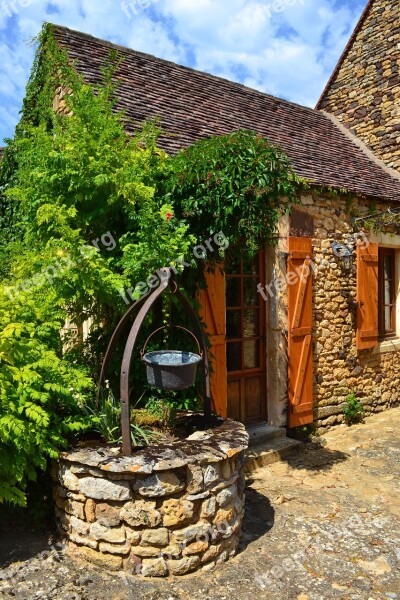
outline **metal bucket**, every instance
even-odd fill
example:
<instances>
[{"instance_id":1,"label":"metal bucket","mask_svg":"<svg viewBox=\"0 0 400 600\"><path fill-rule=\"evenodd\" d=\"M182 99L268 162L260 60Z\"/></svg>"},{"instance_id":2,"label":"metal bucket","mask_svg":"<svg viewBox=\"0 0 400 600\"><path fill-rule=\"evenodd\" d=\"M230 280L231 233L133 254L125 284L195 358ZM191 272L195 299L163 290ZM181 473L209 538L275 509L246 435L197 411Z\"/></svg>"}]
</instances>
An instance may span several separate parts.
<instances>
[{"instance_id":1,"label":"metal bucket","mask_svg":"<svg viewBox=\"0 0 400 600\"><path fill-rule=\"evenodd\" d=\"M196 342L198 347L198 354L186 351L174 350L162 350L150 352L145 354L145 350L150 339L157 333L167 328L165 325L153 332L146 341L144 347L141 352L141 356L145 363L147 368L147 378L149 384L160 389L169 390L183 390L188 388L195 383L198 363L202 360L203 356L199 342L192 332L185 328L180 326L173 326L190 334Z\"/></svg>"},{"instance_id":2,"label":"metal bucket","mask_svg":"<svg viewBox=\"0 0 400 600\"><path fill-rule=\"evenodd\" d=\"M198 363L202 360L202 357L194 353L184 351L172 350L163 350L146 353L143 358L147 368L147 378L149 384L158 388L166 390L180 390L187 389L195 383Z\"/></svg>"}]
</instances>

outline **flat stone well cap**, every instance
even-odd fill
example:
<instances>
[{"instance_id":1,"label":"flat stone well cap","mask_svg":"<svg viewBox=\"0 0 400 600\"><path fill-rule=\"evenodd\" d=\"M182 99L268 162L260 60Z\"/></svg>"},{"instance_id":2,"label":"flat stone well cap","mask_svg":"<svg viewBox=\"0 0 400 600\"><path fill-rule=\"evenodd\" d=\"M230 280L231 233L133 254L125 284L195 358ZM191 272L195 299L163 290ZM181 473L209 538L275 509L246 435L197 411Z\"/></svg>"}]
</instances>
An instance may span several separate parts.
<instances>
[{"instance_id":1,"label":"flat stone well cap","mask_svg":"<svg viewBox=\"0 0 400 600\"><path fill-rule=\"evenodd\" d=\"M123 456L120 447L111 446L107 447L80 448L61 453L60 459L64 461L86 465L103 471L120 475L138 473L149 474L155 471L162 471L184 467L195 463L200 464L215 463L237 455L248 447L249 437L243 424L229 419L221 420L221 424L206 431L198 431L186 438L168 443L155 444L133 451L133 455L129 457Z\"/></svg>"}]
</instances>

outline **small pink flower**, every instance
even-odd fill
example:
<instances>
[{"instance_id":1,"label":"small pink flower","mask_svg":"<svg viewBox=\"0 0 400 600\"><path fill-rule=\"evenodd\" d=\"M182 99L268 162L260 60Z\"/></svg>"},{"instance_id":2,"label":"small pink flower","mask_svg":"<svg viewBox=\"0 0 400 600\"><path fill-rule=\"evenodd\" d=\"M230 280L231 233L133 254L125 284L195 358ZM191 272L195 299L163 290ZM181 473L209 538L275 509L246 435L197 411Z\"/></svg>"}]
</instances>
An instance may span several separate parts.
<instances>
[{"instance_id":1,"label":"small pink flower","mask_svg":"<svg viewBox=\"0 0 400 600\"><path fill-rule=\"evenodd\" d=\"M172 219L174 215L172 215L174 214L169 212L167 213L166 214L166 219L167 223L170 219Z\"/></svg>"}]
</instances>

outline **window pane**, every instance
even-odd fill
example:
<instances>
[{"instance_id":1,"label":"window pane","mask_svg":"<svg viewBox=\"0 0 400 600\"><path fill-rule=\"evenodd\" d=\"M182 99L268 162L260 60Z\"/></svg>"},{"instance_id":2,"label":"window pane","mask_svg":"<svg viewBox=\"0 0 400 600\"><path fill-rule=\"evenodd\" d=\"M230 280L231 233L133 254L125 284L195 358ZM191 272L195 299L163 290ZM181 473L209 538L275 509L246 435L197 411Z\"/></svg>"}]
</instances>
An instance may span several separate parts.
<instances>
[{"instance_id":1,"label":"window pane","mask_svg":"<svg viewBox=\"0 0 400 600\"><path fill-rule=\"evenodd\" d=\"M387 307L385 307L385 331L391 331L392 327L391 320L391 307L389 306Z\"/></svg>"},{"instance_id":2,"label":"window pane","mask_svg":"<svg viewBox=\"0 0 400 600\"><path fill-rule=\"evenodd\" d=\"M229 372L236 371L240 371L242 368L242 345L239 341L238 343L227 343L227 369Z\"/></svg>"},{"instance_id":3,"label":"window pane","mask_svg":"<svg viewBox=\"0 0 400 600\"><path fill-rule=\"evenodd\" d=\"M391 279L393 275L392 270L392 255L386 255L384 258L384 267L385 279Z\"/></svg>"},{"instance_id":4,"label":"window pane","mask_svg":"<svg viewBox=\"0 0 400 600\"><path fill-rule=\"evenodd\" d=\"M243 337L255 337L260 335L259 328L259 310L257 309L244 310L243 325Z\"/></svg>"},{"instance_id":5,"label":"window pane","mask_svg":"<svg viewBox=\"0 0 400 600\"><path fill-rule=\"evenodd\" d=\"M386 305L391 303L392 293L392 287L390 282L386 281L384 285L384 304L386 304Z\"/></svg>"},{"instance_id":6,"label":"window pane","mask_svg":"<svg viewBox=\"0 0 400 600\"><path fill-rule=\"evenodd\" d=\"M396 254L394 250L388 249L379 249L379 330L381 334L393 334L396 329L396 323L395 325L396 315L395 305L396 299L396 279L395 266Z\"/></svg>"},{"instance_id":7,"label":"window pane","mask_svg":"<svg viewBox=\"0 0 400 600\"><path fill-rule=\"evenodd\" d=\"M258 279L243 279L244 289L244 306L258 306L259 300L259 295L257 291Z\"/></svg>"},{"instance_id":8,"label":"window pane","mask_svg":"<svg viewBox=\"0 0 400 600\"><path fill-rule=\"evenodd\" d=\"M228 274L240 274L240 256L238 256L232 252L231 252L226 256L225 261L225 272Z\"/></svg>"},{"instance_id":9,"label":"window pane","mask_svg":"<svg viewBox=\"0 0 400 600\"><path fill-rule=\"evenodd\" d=\"M226 281L226 289L227 307L237 307L241 305L240 298L240 284L241 280L238 278L232 278L228 277Z\"/></svg>"},{"instance_id":10,"label":"window pane","mask_svg":"<svg viewBox=\"0 0 400 600\"><path fill-rule=\"evenodd\" d=\"M240 317L240 311L236 311L228 310L227 313L227 338L230 339L241 338Z\"/></svg>"},{"instance_id":11,"label":"window pane","mask_svg":"<svg viewBox=\"0 0 400 600\"><path fill-rule=\"evenodd\" d=\"M255 257L250 258L246 256L243 259L243 274L250 275L256 275L258 274L259 266L259 258L257 254Z\"/></svg>"},{"instance_id":12,"label":"window pane","mask_svg":"<svg viewBox=\"0 0 400 600\"><path fill-rule=\"evenodd\" d=\"M249 340L244 342L244 368L247 369L256 368L260 367L259 360L259 341L253 340Z\"/></svg>"}]
</instances>

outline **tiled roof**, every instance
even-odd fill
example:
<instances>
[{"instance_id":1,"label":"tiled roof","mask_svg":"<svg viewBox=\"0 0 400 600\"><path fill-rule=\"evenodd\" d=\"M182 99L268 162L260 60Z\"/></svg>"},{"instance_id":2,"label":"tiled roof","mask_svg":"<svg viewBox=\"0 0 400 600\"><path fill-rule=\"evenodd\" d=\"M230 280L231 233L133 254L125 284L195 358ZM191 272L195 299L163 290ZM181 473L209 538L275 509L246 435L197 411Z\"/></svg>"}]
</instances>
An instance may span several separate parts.
<instances>
[{"instance_id":1,"label":"tiled roof","mask_svg":"<svg viewBox=\"0 0 400 600\"><path fill-rule=\"evenodd\" d=\"M127 130L133 132L136 125L149 117L159 116L165 133L158 144L169 153L174 153L200 139L243 129L255 130L272 142L281 146L289 157L296 173L317 185L344 188L356 193L372 197L400 200L400 181L383 170L377 162L369 157L329 118L321 112L285 101L226 80L103 41L56 25L54 31L59 44L67 49L70 58L75 61L77 69L89 83L95 84L100 82L100 69L108 58L111 49L117 49L123 60L116 74L119 80L117 109L123 109L133 122L127 125Z\"/></svg>"}]
</instances>

